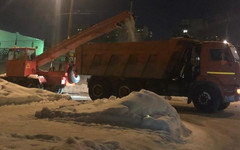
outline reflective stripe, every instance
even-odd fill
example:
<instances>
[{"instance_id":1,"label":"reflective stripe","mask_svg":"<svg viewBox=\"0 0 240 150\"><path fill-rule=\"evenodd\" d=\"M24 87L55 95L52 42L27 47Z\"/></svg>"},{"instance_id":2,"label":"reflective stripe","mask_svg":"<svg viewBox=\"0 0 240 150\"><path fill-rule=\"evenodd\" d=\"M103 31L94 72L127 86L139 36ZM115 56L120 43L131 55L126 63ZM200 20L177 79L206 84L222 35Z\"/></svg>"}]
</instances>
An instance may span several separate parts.
<instances>
[{"instance_id":1,"label":"reflective stripe","mask_svg":"<svg viewBox=\"0 0 240 150\"><path fill-rule=\"evenodd\" d=\"M235 75L235 73L233 72L207 72L207 74L212 74L225 75Z\"/></svg>"}]
</instances>

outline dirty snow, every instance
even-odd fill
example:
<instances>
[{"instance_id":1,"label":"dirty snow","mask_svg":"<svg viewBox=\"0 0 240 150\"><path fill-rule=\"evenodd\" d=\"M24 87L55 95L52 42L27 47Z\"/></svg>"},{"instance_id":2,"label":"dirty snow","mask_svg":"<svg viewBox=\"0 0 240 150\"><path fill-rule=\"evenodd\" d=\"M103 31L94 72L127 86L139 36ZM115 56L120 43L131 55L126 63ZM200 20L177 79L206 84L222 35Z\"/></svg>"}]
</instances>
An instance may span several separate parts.
<instances>
[{"instance_id":1,"label":"dirty snow","mask_svg":"<svg viewBox=\"0 0 240 150\"><path fill-rule=\"evenodd\" d=\"M46 100L58 100L63 98L67 99L71 99L70 96L57 94L45 90L34 88L26 88L15 84L4 80L2 79L0 79L0 105L11 104L21 104L31 102L41 101Z\"/></svg>"},{"instance_id":2,"label":"dirty snow","mask_svg":"<svg viewBox=\"0 0 240 150\"><path fill-rule=\"evenodd\" d=\"M76 149L80 147L83 149L119 149L121 150L130 148L127 143L122 141L120 137L114 138L115 134L110 136L108 132L112 130L119 132L123 131L133 137L137 137L137 134L143 130L142 138L146 136L155 137L158 143L176 143L183 144L187 142L187 138L191 135L191 131L183 125L176 110L163 99L152 92L144 90L137 92L132 92L129 96L119 99L115 97L110 97L110 99L104 99L93 101L85 101L81 102L71 101L69 96L56 94L45 90L32 88L26 88L0 79L0 111L0 121L1 125L0 134L0 149L32 149L32 147L39 149L45 148L50 149ZM65 126L69 126L68 130L74 133L65 137L66 131ZM94 136L99 129L102 129L102 135ZM70 130L80 128L79 132ZM81 130L85 127L86 134ZM46 116L48 120L44 119Z\"/></svg>"},{"instance_id":3,"label":"dirty snow","mask_svg":"<svg viewBox=\"0 0 240 150\"><path fill-rule=\"evenodd\" d=\"M205 149L208 150L227 149L238 150L240 146L239 140L240 130L240 102L231 104L228 109L214 114L205 114L197 112L192 104L186 105L186 98L175 97L170 101L166 101L154 93L144 90L137 92L132 92L129 96L119 99L113 96L108 99L104 99L95 101L75 101L69 100L69 96L61 95L38 89L28 89L8 82L0 79L0 149L31 150L75 150L79 149L96 150L111 150L116 149L123 150L127 149L134 150L148 150L163 149L190 150L194 149L199 150ZM81 85L85 94L86 85Z\"/></svg>"},{"instance_id":4,"label":"dirty snow","mask_svg":"<svg viewBox=\"0 0 240 150\"><path fill-rule=\"evenodd\" d=\"M158 95L152 92L146 90L142 90L139 92L132 92L130 95L120 99L116 99L115 97L111 97L110 100L106 99L101 100L97 100L84 105L79 105L67 107L62 107L55 110L51 111L44 107L41 112L37 112L36 115L39 118L45 118L43 117L51 118L55 118L59 117L63 120L69 120L73 121L91 123L104 124L108 124L116 126L120 126L134 128L141 128L146 129L157 130L162 131L163 136L168 136L170 141L181 142L183 141L182 137L186 137L190 135L191 131L189 130L183 125L177 112L174 108Z\"/></svg>"}]
</instances>

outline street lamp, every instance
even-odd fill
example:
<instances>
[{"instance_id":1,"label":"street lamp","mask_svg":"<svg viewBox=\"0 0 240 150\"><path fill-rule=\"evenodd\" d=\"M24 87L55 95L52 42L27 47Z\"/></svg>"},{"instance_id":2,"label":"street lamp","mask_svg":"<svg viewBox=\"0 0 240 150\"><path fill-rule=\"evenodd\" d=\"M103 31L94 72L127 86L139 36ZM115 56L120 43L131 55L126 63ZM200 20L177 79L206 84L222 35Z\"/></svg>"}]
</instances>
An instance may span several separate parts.
<instances>
[{"instance_id":1,"label":"street lamp","mask_svg":"<svg viewBox=\"0 0 240 150\"><path fill-rule=\"evenodd\" d=\"M135 0L130 0L130 12L132 15L133 11L133 1Z\"/></svg>"},{"instance_id":2,"label":"street lamp","mask_svg":"<svg viewBox=\"0 0 240 150\"><path fill-rule=\"evenodd\" d=\"M188 33L188 30L187 29L183 29L183 33L186 34Z\"/></svg>"},{"instance_id":3,"label":"street lamp","mask_svg":"<svg viewBox=\"0 0 240 150\"><path fill-rule=\"evenodd\" d=\"M69 39L71 35L72 25L72 16L73 10L74 0L71 0L70 3L70 8L69 15L68 28L68 37Z\"/></svg>"}]
</instances>

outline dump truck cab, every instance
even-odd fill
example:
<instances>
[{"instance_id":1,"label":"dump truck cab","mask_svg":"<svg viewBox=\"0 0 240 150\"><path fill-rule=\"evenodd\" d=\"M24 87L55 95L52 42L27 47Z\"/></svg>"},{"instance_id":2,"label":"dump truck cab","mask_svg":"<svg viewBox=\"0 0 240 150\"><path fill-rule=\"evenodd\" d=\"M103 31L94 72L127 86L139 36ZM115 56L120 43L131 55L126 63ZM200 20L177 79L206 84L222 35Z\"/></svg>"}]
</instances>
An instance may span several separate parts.
<instances>
[{"instance_id":1,"label":"dump truck cab","mask_svg":"<svg viewBox=\"0 0 240 150\"><path fill-rule=\"evenodd\" d=\"M237 51L235 47L229 43L218 42L214 41L216 42L203 42L202 46L202 50L201 57L202 58L201 65L201 76L199 76L199 80L207 80L212 82L218 85L222 88L221 90L224 94L227 101L231 102L232 101L237 101L239 100L238 96L233 97L235 96L233 95L237 94L237 91L240 85L239 74L239 57Z\"/></svg>"},{"instance_id":2,"label":"dump truck cab","mask_svg":"<svg viewBox=\"0 0 240 150\"><path fill-rule=\"evenodd\" d=\"M209 112L224 109L228 106L230 102L239 101L239 93L240 95L239 88L240 84L239 75L240 66L239 61L239 57L236 48L232 44L219 41L207 41L201 43L200 48L200 57L197 56L196 58L192 57L192 59L199 61L198 64L199 71L197 76L195 77L193 81L189 87L189 102L193 101L196 108Z\"/></svg>"}]
</instances>

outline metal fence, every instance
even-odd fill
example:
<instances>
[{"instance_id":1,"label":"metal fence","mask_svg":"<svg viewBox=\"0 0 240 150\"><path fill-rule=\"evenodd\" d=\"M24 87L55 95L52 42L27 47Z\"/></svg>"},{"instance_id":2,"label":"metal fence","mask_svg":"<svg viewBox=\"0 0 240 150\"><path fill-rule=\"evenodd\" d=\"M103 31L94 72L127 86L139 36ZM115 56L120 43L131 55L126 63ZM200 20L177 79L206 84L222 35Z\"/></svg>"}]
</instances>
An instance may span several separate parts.
<instances>
[{"instance_id":1,"label":"metal fence","mask_svg":"<svg viewBox=\"0 0 240 150\"><path fill-rule=\"evenodd\" d=\"M8 49L0 49L0 60L6 60L8 51Z\"/></svg>"}]
</instances>

